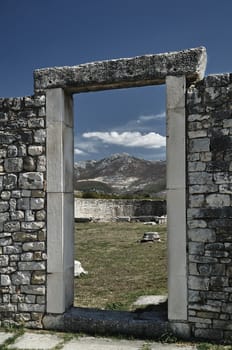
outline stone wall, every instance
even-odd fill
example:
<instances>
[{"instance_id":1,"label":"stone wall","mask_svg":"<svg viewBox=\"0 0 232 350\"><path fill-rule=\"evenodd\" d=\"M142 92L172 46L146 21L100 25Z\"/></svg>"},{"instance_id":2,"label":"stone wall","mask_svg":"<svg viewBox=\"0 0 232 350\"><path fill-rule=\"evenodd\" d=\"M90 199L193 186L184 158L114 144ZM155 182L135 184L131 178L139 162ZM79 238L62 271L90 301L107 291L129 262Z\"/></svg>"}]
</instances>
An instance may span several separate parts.
<instances>
[{"instance_id":1,"label":"stone wall","mask_svg":"<svg viewBox=\"0 0 232 350\"><path fill-rule=\"evenodd\" d=\"M1 325L12 324L16 323L38 328L42 327L41 320L45 310L46 282L46 214L45 165L45 95L34 97L0 99L0 198L0 273L1 277L0 292L0 315Z\"/></svg>"},{"instance_id":2,"label":"stone wall","mask_svg":"<svg viewBox=\"0 0 232 350\"><path fill-rule=\"evenodd\" d=\"M167 83L168 151L168 170L167 178L169 198L168 203L169 208L168 241L169 268L169 304L168 315L170 324L175 333L182 336L232 342L232 209L231 205L232 197L232 74L213 75L203 78L206 62L206 53L204 47L176 53L171 53L100 62L77 66L43 69L35 72L35 96L29 97L0 99L0 324L23 324L28 327L41 328L46 327L44 315L53 314L54 320L61 320L64 313L71 318L68 310L73 301L72 288L73 280L73 187L71 182L73 167L73 137L72 94L84 91L90 91ZM180 157L175 157L176 150L182 151ZM187 218L187 250L186 245L186 214ZM186 140L184 129L186 111ZM188 166L185 172L186 157ZM185 140L187 144L185 157Z\"/></svg>"},{"instance_id":3,"label":"stone wall","mask_svg":"<svg viewBox=\"0 0 232 350\"><path fill-rule=\"evenodd\" d=\"M232 309L232 209L231 205L232 197L232 116L231 102L232 96L232 74L221 74L207 77L202 81L188 89L187 97L188 111L188 180L188 208L187 212L189 276L188 287L188 319L192 326L193 335L204 339L232 341L231 313Z\"/></svg>"},{"instance_id":4,"label":"stone wall","mask_svg":"<svg viewBox=\"0 0 232 350\"><path fill-rule=\"evenodd\" d=\"M166 214L166 201L138 200L123 200L113 199L109 200L101 199L89 199L75 198L75 218L92 218L96 220L103 221L113 221L118 217L149 216L161 216Z\"/></svg>"}]
</instances>

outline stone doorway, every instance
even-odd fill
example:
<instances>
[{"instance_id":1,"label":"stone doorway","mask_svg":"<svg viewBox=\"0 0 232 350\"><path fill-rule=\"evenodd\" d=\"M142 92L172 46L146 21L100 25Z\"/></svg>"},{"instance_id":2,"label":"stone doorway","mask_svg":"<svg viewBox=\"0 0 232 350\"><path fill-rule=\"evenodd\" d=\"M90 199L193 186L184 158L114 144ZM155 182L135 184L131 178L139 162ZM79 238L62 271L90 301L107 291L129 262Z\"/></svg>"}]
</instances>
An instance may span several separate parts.
<instances>
[{"instance_id":1,"label":"stone doorway","mask_svg":"<svg viewBox=\"0 0 232 350\"><path fill-rule=\"evenodd\" d=\"M186 83L202 78L205 66L205 50L201 48L194 50L188 50L175 53L137 57L131 59L106 61L71 67L43 69L35 72L35 88L38 90L42 89L46 91L47 141L47 210L48 214L47 225L48 232L47 249L48 253L47 278L47 313L62 314L73 304L73 225L74 221L73 206L73 184L68 179L72 178L73 166L73 125L72 94L82 92L139 86L162 84L166 83L167 91L167 193L168 231L168 290L169 294L168 305L168 321L187 321L186 229L186 170L185 99Z\"/></svg>"}]
</instances>

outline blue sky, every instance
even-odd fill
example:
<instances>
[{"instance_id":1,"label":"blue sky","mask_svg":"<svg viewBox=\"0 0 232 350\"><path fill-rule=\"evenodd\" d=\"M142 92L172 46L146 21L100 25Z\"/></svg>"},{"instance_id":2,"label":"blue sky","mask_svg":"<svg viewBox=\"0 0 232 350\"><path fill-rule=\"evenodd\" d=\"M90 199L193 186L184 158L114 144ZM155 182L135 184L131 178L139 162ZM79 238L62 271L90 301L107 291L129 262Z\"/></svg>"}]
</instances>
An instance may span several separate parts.
<instances>
[{"instance_id":1,"label":"blue sky","mask_svg":"<svg viewBox=\"0 0 232 350\"><path fill-rule=\"evenodd\" d=\"M200 46L205 46L209 55L206 74L232 72L232 47L231 43L232 25L231 17L232 9L232 0L215 1L209 0L116 0L2 0L0 16L0 40L1 44L0 65L0 97L33 95L33 70L38 68L78 64L101 60L180 50ZM132 155L149 159L165 159L165 86L146 87L77 94L75 96L75 160L98 159L114 153L126 152Z\"/></svg>"}]
</instances>

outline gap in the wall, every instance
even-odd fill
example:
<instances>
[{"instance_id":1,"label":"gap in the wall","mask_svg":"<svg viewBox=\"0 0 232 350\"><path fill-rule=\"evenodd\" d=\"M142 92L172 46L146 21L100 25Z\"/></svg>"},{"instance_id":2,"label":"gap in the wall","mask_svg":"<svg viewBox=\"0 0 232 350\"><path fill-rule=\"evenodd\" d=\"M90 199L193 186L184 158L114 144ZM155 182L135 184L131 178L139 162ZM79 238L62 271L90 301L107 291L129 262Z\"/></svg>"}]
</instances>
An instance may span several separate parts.
<instances>
[{"instance_id":1,"label":"gap in the wall","mask_svg":"<svg viewBox=\"0 0 232 350\"><path fill-rule=\"evenodd\" d=\"M74 306L104 309L130 310L134 308L131 304L141 295L154 295L167 294L167 251L166 246L167 238L166 227L161 225L146 226L142 223L122 222L109 222L105 223L99 222L75 222L75 259L81 262L82 266L88 273L75 278ZM164 140L166 136L165 99L165 86L150 86L145 87L78 94L74 96L75 105L74 130L75 139L74 162L80 165L90 167L93 162L99 162L104 158L110 158L116 165L113 176L117 178L117 172L120 161L120 155L125 153L121 160L126 162L128 156L151 161L161 161L165 164L166 154ZM117 191L110 185L104 185L104 169L96 174L98 182L94 183L88 183L84 181L76 183L76 176L74 176L74 184L75 196L96 197L91 191L97 188L98 196L105 198L102 192L106 191L108 196L113 198L115 193L119 198L125 196L125 190ZM147 243L137 243L147 231L160 231L161 242ZM144 187L144 197L154 197L152 185ZM155 141L157 147L153 148L152 144L154 135L151 133L156 133L157 137ZM155 189L161 188L166 179L162 179ZM101 167L104 168L108 164L101 162ZM143 194L138 191L137 195L143 198ZM74 216L78 216L78 211L76 207ZM82 189L83 193L77 192L77 188ZM152 259L159 254L159 260ZM140 272L135 268L139 265ZM166 193L161 193L163 199Z\"/></svg>"}]
</instances>

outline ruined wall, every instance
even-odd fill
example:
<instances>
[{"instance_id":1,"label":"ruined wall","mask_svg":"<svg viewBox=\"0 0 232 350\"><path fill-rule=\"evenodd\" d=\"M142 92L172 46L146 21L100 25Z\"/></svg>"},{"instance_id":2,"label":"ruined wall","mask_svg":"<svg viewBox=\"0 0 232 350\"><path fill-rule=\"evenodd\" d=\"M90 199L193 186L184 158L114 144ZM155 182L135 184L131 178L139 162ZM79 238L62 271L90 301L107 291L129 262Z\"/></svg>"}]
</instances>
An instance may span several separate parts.
<instances>
[{"instance_id":1,"label":"ruined wall","mask_svg":"<svg viewBox=\"0 0 232 350\"><path fill-rule=\"evenodd\" d=\"M0 289L0 315L1 325L22 323L30 327L40 328L42 316L45 310L46 254L46 221L45 160L45 96L0 99L0 208L0 274L1 278Z\"/></svg>"},{"instance_id":2,"label":"ruined wall","mask_svg":"<svg viewBox=\"0 0 232 350\"><path fill-rule=\"evenodd\" d=\"M187 118L188 122L188 145L187 149L188 159L188 174L187 181L188 203L187 208L189 277L188 286L188 319L192 326L193 335L197 337L218 340L232 340L231 314L232 310L232 209L231 205L232 193L232 113L231 105L232 95L232 74L221 74L207 77L202 81L188 89L187 98L188 114Z\"/></svg>"},{"instance_id":3,"label":"ruined wall","mask_svg":"<svg viewBox=\"0 0 232 350\"><path fill-rule=\"evenodd\" d=\"M172 96L167 107L171 118L183 123L185 107L187 114L187 171L186 175L187 213L184 208L180 214L174 199L178 199L180 185L185 195L185 185L176 181L179 173L174 158L169 161L169 167L175 168L175 180L170 190L172 197L172 229L169 233L169 258L175 256L175 262L187 258L188 302L184 306L184 311L188 311L187 319L171 318L171 323L177 321L176 329L181 325L197 338L232 341L232 209L231 205L232 195L232 74L208 76L202 80L206 63L206 53L204 47L184 52L102 62L72 67L64 67L38 70L35 74L35 91L37 95L31 97L0 99L0 317L1 325L12 324L23 324L28 327L43 328L42 319L45 313L63 314L72 303L70 283L73 284L73 190L71 180L73 165L73 142L72 93L155 84L167 83L169 92ZM176 254L177 245L171 246L170 233L180 232L174 224L181 219L184 223L183 238L184 244L180 255ZM175 134L171 144L174 148L179 139L183 136L184 142L178 144L179 149L185 142L185 136L179 134L178 126L168 131ZM172 85L173 75L183 82L177 86L181 91L176 91L176 84ZM196 80L202 81L188 87L185 106L185 80L188 86ZM185 164L181 164L184 173L182 181L185 183ZM180 264L173 274L178 277ZM187 214L187 233L185 227L185 214ZM185 243L185 234L187 234L187 250ZM48 126L45 131L45 119ZM169 171L169 178L174 174ZM48 240L46 234L48 228Z\"/></svg>"},{"instance_id":4,"label":"ruined wall","mask_svg":"<svg viewBox=\"0 0 232 350\"><path fill-rule=\"evenodd\" d=\"M102 221L110 221L115 220L116 217L121 217L126 216L130 217L137 216L161 216L166 214L166 201L138 200L123 200L113 199L109 200L101 199L89 199L75 198L75 218L91 218Z\"/></svg>"}]
</instances>

